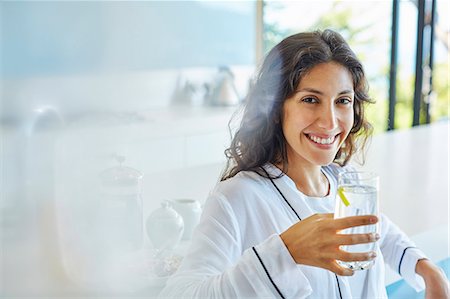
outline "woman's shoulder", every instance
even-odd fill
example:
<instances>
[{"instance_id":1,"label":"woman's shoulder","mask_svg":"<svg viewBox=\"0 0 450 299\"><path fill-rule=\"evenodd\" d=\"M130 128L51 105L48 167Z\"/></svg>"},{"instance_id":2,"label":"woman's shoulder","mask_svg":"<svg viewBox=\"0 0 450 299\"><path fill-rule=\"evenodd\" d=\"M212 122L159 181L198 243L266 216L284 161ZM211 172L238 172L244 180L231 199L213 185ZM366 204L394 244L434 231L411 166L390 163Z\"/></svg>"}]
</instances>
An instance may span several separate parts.
<instances>
[{"instance_id":1,"label":"woman's shoulder","mask_svg":"<svg viewBox=\"0 0 450 299\"><path fill-rule=\"evenodd\" d=\"M231 195L237 195L243 193L247 193L252 190L256 190L260 189L263 183L262 178L259 174L253 171L242 171L234 176L223 181L218 182L212 192L217 192L222 194L226 196Z\"/></svg>"},{"instance_id":2,"label":"woman's shoulder","mask_svg":"<svg viewBox=\"0 0 450 299\"><path fill-rule=\"evenodd\" d=\"M234 176L223 181L218 182L209 195L206 204L214 206L219 205L223 209L230 211L238 218L246 217L248 212L255 209L258 207L261 200L267 192L263 177L262 177L255 172L249 171L242 171Z\"/></svg>"}]
</instances>

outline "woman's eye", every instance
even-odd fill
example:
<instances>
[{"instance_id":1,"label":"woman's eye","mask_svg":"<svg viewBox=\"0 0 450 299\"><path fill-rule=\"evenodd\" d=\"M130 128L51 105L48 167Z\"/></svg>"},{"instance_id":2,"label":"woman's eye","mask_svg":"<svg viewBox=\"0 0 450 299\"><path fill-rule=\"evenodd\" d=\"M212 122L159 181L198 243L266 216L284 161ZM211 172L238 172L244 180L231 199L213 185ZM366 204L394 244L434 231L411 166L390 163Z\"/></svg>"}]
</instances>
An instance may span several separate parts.
<instances>
[{"instance_id":1,"label":"woman's eye","mask_svg":"<svg viewBox=\"0 0 450 299\"><path fill-rule=\"evenodd\" d=\"M342 99L338 99L337 102L337 103L342 104L350 104L351 102L351 100L347 98L340 98Z\"/></svg>"},{"instance_id":2,"label":"woman's eye","mask_svg":"<svg viewBox=\"0 0 450 299\"><path fill-rule=\"evenodd\" d=\"M315 98L311 97L305 97L307 98L303 98L302 101L302 102L309 103L316 103L319 101Z\"/></svg>"}]
</instances>

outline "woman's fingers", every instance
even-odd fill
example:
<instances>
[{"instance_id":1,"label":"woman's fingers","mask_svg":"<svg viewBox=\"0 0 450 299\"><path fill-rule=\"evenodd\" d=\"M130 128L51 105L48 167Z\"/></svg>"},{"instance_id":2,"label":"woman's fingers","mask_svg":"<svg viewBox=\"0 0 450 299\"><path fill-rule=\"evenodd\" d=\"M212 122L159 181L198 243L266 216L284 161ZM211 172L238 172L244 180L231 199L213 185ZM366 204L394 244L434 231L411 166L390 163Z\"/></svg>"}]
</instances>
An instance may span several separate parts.
<instances>
[{"instance_id":1,"label":"woman's fingers","mask_svg":"<svg viewBox=\"0 0 450 299\"><path fill-rule=\"evenodd\" d=\"M327 268L329 270L335 273L340 276L350 276L354 274L354 271L350 269L340 266L337 261L333 261Z\"/></svg>"},{"instance_id":2,"label":"woman's fingers","mask_svg":"<svg viewBox=\"0 0 450 299\"><path fill-rule=\"evenodd\" d=\"M334 224L335 229L337 230L341 230L352 227L374 224L378 222L378 220L377 216L373 215L363 215L361 216L354 216L335 219Z\"/></svg>"},{"instance_id":3,"label":"woman's fingers","mask_svg":"<svg viewBox=\"0 0 450 299\"><path fill-rule=\"evenodd\" d=\"M380 239L380 235L376 233L367 233L365 234L340 234L336 235L337 241L339 245L351 245L369 243L375 242Z\"/></svg>"},{"instance_id":4,"label":"woman's fingers","mask_svg":"<svg viewBox=\"0 0 450 299\"><path fill-rule=\"evenodd\" d=\"M368 243L377 241L379 236L371 233L363 234L341 234L340 231L351 227L374 224L378 222L378 218L373 215L355 216L338 219L334 219L333 214L315 214L295 224L281 234L280 237L296 262L300 264L319 267L329 270L339 275L347 276L353 274L352 270L341 266L336 260L349 261L362 261L371 260L375 258L374 252L351 253L340 249L341 246Z\"/></svg>"},{"instance_id":5,"label":"woman's fingers","mask_svg":"<svg viewBox=\"0 0 450 299\"><path fill-rule=\"evenodd\" d=\"M337 260L348 262L355 261L367 261L372 260L376 258L376 252L372 251L368 252L355 253L351 253L346 251L341 251L337 256Z\"/></svg>"}]
</instances>

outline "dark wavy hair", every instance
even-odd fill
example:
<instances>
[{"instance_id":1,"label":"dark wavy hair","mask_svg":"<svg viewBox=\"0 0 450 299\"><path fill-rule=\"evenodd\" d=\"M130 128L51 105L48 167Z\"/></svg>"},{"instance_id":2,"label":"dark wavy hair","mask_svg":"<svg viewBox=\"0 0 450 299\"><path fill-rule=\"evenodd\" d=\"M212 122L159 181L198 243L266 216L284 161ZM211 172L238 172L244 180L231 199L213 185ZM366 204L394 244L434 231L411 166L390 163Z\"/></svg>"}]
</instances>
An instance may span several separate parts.
<instances>
[{"instance_id":1,"label":"dark wavy hair","mask_svg":"<svg viewBox=\"0 0 450 299\"><path fill-rule=\"evenodd\" d=\"M365 104L374 102L368 97L368 83L361 63L342 36L336 32L328 29L323 31L319 31L300 33L287 37L274 47L267 55L247 96L241 123L232 140L229 148L224 151L228 161L220 180L225 180L234 176L239 172L244 170L260 172L260 167L268 162L283 165L283 173L287 172L288 163L286 148L286 141L282 129L282 109L285 100L293 96L303 76L315 66L322 63L331 62L336 62L347 68L352 76L355 95L354 100L354 124L344 143L335 156L334 162L343 167L357 150L356 139L362 140L360 147L364 148L367 140L372 132L372 127L366 120L364 114Z\"/></svg>"}]
</instances>

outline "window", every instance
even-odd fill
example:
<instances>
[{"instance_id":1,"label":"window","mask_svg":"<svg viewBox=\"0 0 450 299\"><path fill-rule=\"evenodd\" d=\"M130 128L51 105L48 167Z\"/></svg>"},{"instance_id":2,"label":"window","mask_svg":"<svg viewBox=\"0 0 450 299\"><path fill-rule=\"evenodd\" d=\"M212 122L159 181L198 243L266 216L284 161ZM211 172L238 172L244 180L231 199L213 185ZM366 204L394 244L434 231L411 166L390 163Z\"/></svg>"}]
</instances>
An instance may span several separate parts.
<instances>
[{"instance_id":1,"label":"window","mask_svg":"<svg viewBox=\"0 0 450 299\"><path fill-rule=\"evenodd\" d=\"M370 85L370 95L377 103L368 107L367 114L369 120L375 128L375 134L386 130L388 121L390 57L391 45L392 1L329 1L264 1L263 10L263 29L264 51L266 52L285 37L296 32L330 28L337 31L343 35L364 65ZM400 1L399 12L397 79L397 97L395 119L395 128L404 128L412 126L417 30L417 4L413 1ZM433 75L433 92L431 98L430 107L431 121L448 118L449 95L448 54L448 17L438 13L448 11L448 2L443 0L437 0L437 23L435 31L435 49Z\"/></svg>"}]
</instances>

